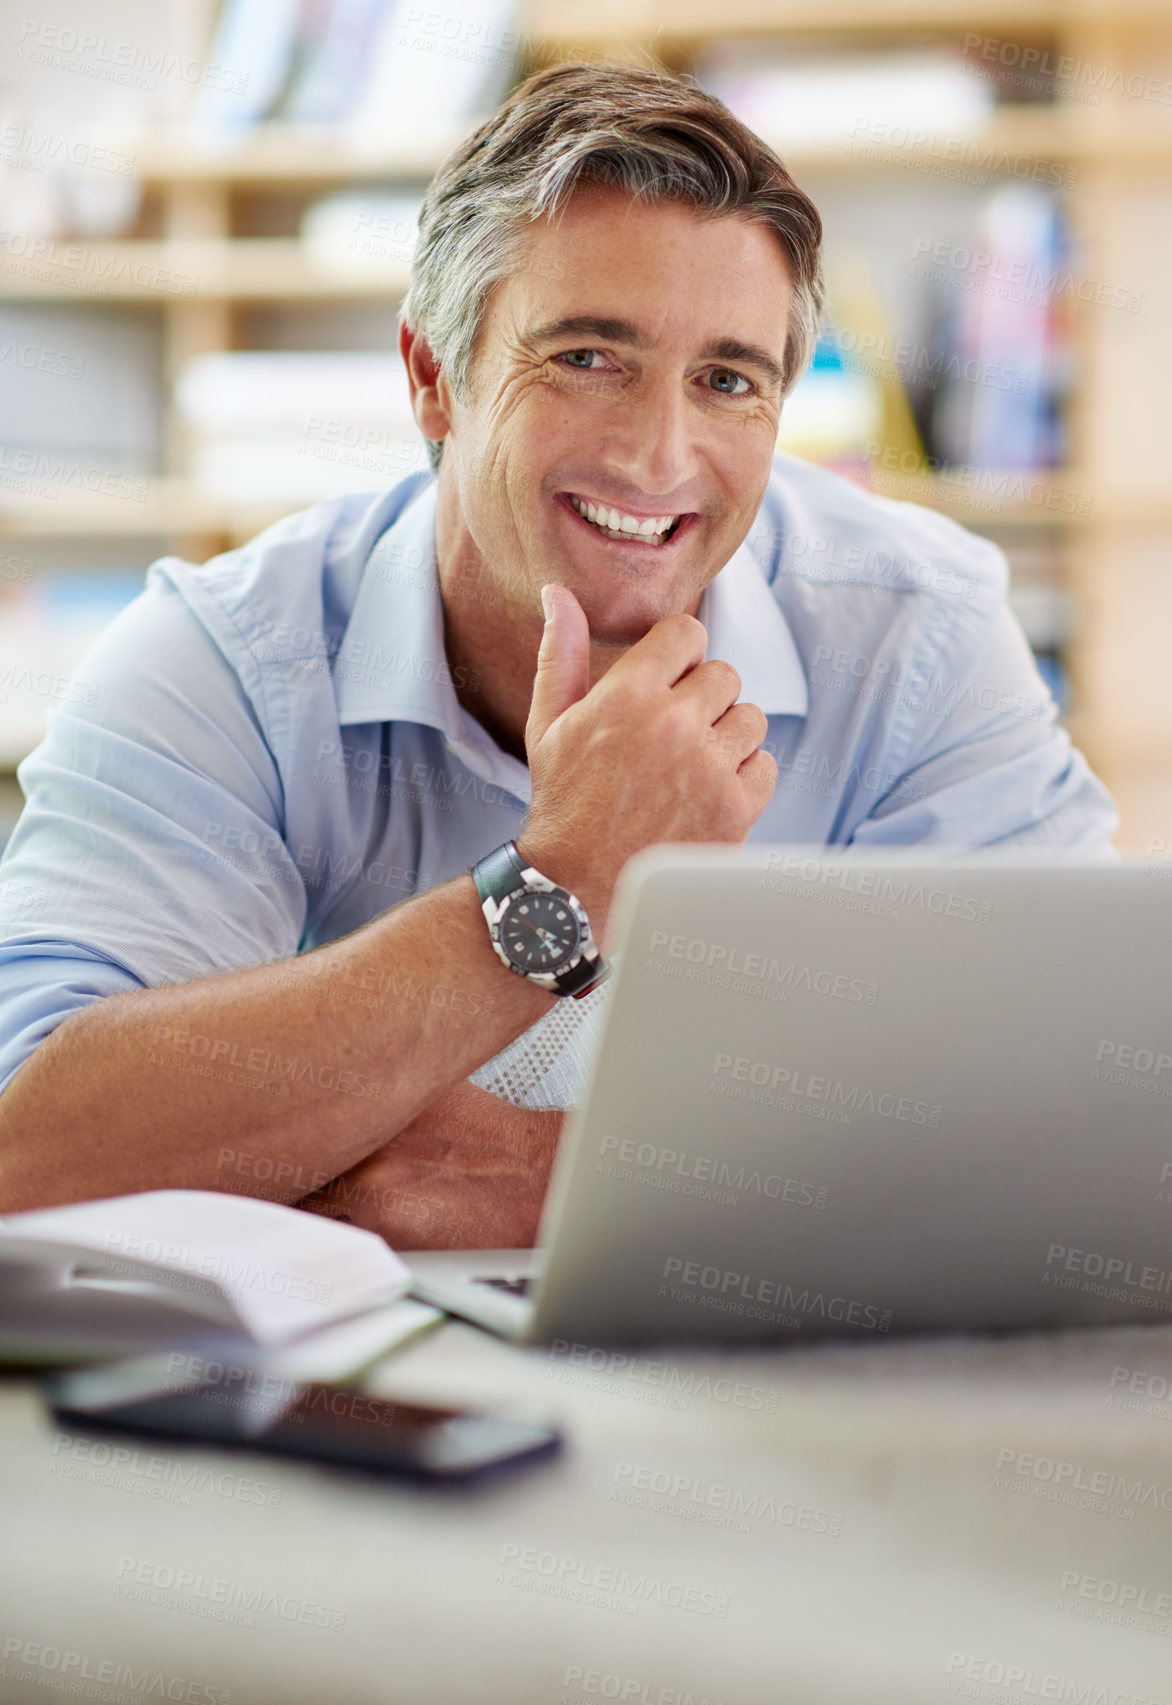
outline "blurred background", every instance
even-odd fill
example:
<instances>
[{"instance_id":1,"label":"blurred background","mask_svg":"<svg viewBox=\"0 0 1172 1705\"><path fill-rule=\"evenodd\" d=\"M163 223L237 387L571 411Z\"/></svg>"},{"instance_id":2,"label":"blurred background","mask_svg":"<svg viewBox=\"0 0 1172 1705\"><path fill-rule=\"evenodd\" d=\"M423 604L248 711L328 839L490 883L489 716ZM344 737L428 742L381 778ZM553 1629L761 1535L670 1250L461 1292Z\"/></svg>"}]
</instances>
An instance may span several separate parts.
<instances>
[{"instance_id":1,"label":"blurred background","mask_svg":"<svg viewBox=\"0 0 1172 1705\"><path fill-rule=\"evenodd\" d=\"M377 490L426 465L395 346L420 197L438 161L530 69L566 58L615 57L691 72L775 147L825 217L829 306L814 366L784 407L779 445L889 494L937 507L1002 545L1012 565L1012 600L1073 736L1117 797L1124 850L1172 856L1172 9L1167 0L442 0L0 0L0 846L21 808L14 767L41 737L48 708L86 696L73 672L93 636L140 587L149 562L171 552L202 563L279 516L340 490Z\"/></svg>"}]
</instances>

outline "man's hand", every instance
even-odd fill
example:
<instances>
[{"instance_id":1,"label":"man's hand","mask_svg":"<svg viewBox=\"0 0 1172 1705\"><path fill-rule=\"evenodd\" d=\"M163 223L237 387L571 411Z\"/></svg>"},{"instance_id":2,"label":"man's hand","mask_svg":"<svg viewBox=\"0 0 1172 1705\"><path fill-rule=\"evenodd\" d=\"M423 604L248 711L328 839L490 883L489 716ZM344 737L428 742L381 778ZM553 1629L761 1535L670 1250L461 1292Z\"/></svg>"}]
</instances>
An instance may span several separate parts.
<instances>
[{"instance_id":1,"label":"man's hand","mask_svg":"<svg viewBox=\"0 0 1172 1705\"><path fill-rule=\"evenodd\" d=\"M525 739L532 784L532 805L518 842L524 858L581 898L604 953L609 910L617 876L631 855L658 842L719 842L742 845L772 796L778 773L776 761L763 747L769 720L756 704L737 702L742 682L734 667L722 659L704 660L708 636L702 622L686 613L663 618L624 653L591 689L589 685L590 634L586 616L570 589L552 582L544 590L555 611L544 627Z\"/></svg>"},{"instance_id":2,"label":"man's hand","mask_svg":"<svg viewBox=\"0 0 1172 1705\"><path fill-rule=\"evenodd\" d=\"M522 1110L464 1080L454 1085L382 1147L316 1193L299 1201L298 1207L350 1222L381 1234L394 1249L529 1248L535 1244L540 1216L565 1113Z\"/></svg>"}]
</instances>

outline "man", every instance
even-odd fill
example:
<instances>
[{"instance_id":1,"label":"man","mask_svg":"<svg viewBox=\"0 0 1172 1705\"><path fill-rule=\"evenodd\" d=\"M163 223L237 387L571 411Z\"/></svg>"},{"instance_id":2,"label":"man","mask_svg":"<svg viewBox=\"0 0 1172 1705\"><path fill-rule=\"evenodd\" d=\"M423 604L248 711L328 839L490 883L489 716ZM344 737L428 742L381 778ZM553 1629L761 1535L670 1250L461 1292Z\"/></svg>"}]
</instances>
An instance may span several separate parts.
<instances>
[{"instance_id":1,"label":"man","mask_svg":"<svg viewBox=\"0 0 1172 1705\"><path fill-rule=\"evenodd\" d=\"M1106 793L1071 747L1005 602L1005 561L995 547L924 509L886 501L774 452L781 404L809 359L821 300L818 214L771 153L718 103L682 81L616 67L576 65L539 73L443 165L428 193L400 343L432 468L381 494L322 502L201 568L164 557L81 666L95 706L60 710L20 776L29 800L0 870L9 907L0 935L0 1211L169 1185L246 1191L350 1216L404 1247L532 1243L553 1151L588 1052L572 1023L606 998L599 975L616 876L635 850L660 841L798 841L822 845L1015 846L1102 856L1117 821ZM544 880L575 897L592 931L566 960L571 901L512 913L512 960L489 939L494 893Z\"/></svg>"}]
</instances>

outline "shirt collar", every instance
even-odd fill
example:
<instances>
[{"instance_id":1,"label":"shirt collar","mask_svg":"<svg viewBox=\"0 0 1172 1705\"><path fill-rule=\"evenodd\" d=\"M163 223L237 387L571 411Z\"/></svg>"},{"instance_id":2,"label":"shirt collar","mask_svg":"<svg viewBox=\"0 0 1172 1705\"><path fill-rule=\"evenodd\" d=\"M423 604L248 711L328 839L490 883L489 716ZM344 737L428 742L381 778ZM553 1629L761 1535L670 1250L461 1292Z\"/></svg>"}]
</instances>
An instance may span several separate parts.
<instances>
[{"instance_id":1,"label":"shirt collar","mask_svg":"<svg viewBox=\"0 0 1172 1705\"><path fill-rule=\"evenodd\" d=\"M697 613L708 634L706 658L721 658L735 666L741 679L740 700L755 704L767 715L807 716L809 706L808 683L797 647L785 617L748 544L744 542L704 590Z\"/></svg>"},{"instance_id":2,"label":"shirt collar","mask_svg":"<svg viewBox=\"0 0 1172 1705\"><path fill-rule=\"evenodd\" d=\"M420 723L436 728L469 768L527 801L531 797L528 767L502 749L460 704L445 655L443 611L435 552L436 483L427 483L378 542L368 557L333 672L340 726L387 721ZM744 543L702 593L697 615L710 635L705 655L727 659L741 675L741 699L757 704L768 715L807 715L809 700L805 673L789 626L749 547Z\"/></svg>"}]
</instances>

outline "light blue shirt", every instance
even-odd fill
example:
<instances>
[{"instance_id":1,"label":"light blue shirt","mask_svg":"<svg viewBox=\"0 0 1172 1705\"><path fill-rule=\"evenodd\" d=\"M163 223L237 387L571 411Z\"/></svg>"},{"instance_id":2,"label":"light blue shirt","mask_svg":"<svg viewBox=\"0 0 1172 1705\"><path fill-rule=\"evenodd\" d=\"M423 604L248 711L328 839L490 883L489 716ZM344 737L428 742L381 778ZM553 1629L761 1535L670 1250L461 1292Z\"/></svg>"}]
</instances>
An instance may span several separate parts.
<instances>
[{"instance_id":1,"label":"light blue shirt","mask_svg":"<svg viewBox=\"0 0 1172 1705\"><path fill-rule=\"evenodd\" d=\"M142 593L111 622L76 672L84 691L49 712L47 736L17 771L28 802L0 862L0 1089L59 1021L97 998L290 957L351 932L403 898L452 878L522 828L531 796L529 771L462 708L445 654L435 551L436 485L425 471L383 493L325 500L200 567L169 556L151 564ZM1007 564L997 547L926 508L877 497L816 466L778 455L763 504L745 542L703 592L698 613L710 636L706 655L730 660L742 678L741 697L766 711L779 782L749 839L865 848L912 845L948 853L997 845L1109 857L1117 818L1108 795L1071 744L1006 600ZM580 1003L564 1002L471 1079L527 1105L573 1105L609 984ZM520 1086L507 1067L522 1056L531 1068ZM566 1049L569 1009L584 1035Z\"/></svg>"}]
</instances>

